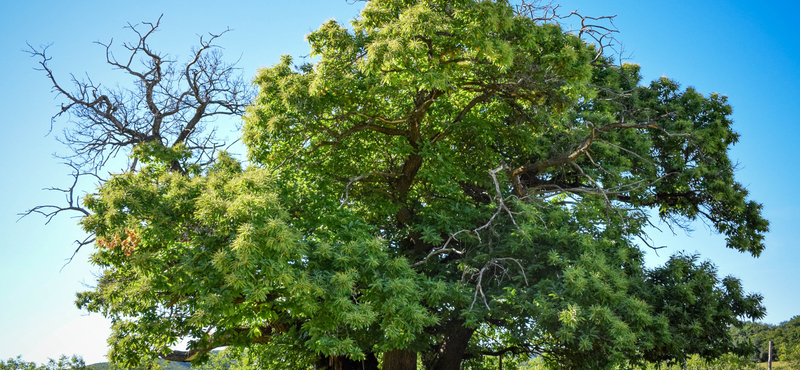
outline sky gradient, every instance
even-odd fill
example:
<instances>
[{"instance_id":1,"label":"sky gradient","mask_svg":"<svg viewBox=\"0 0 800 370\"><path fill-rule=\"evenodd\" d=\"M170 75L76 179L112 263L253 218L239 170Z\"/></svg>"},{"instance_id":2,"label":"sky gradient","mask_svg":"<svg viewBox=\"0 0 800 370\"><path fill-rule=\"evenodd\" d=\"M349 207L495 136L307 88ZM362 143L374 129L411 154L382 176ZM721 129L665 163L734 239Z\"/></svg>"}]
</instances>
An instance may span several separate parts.
<instances>
[{"instance_id":1,"label":"sky gradient","mask_svg":"<svg viewBox=\"0 0 800 370\"><path fill-rule=\"evenodd\" d=\"M0 322L0 360L21 355L27 361L43 362L61 355L81 354L88 363L104 362L109 324L104 318L79 311L74 304L75 293L91 285L97 269L88 263L90 248L82 249L71 263L61 269L76 247L72 241L83 237L75 218L60 217L45 225L44 218L32 216L18 221L18 213L37 205L60 202L64 195L40 190L49 187L65 187L70 184L69 169L51 154L67 152L56 138L67 123L65 119L56 120L51 134L50 116L58 112L60 103L43 73L34 70L37 60L22 52L27 42L35 46L53 44L48 50L56 77L66 86L71 73L113 86L125 76L104 64L104 49L92 42L132 40L125 24L156 20L163 13L160 30L152 39L153 48L184 60L200 34L234 29L219 40L228 61L237 59L247 79L253 76L259 67L274 64L283 53L299 57L309 54L304 36L329 18L347 23L364 4L349 5L346 0L254 1L207 2L107 1L58 2L50 1L8 3L0 16L2 30L0 68L3 72L0 99L5 107L1 125L0 166L4 175L0 181ZM612 1L562 0L563 13L578 9L584 15L617 15L614 20L627 62L640 64L645 81L667 76L706 95L715 91L727 95L733 108L734 127L742 136L730 155L740 165L737 179L748 187L752 198L764 204L764 214L771 222L771 231L766 240L767 248L759 259L724 248L724 241L700 222L691 234L655 233L656 244L668 246L656 255L648 250L647 264L654 267L676 251L698 252L718 266L720 276L733 275L742 279L746 290L763 294L768 313L765 322L777 324L800 314L800 252L796 246L800 231L796 223L800 209L800 193L796 189L800 156L795 148L800 135L800 61L800 43L793 31L800 4L788 1L763 2L757 6L747 1ZM236 136L236 121L220 121L232 139ZM93 184L86 183L83 189L91 191Z\"/></svg>"}]
</instances>

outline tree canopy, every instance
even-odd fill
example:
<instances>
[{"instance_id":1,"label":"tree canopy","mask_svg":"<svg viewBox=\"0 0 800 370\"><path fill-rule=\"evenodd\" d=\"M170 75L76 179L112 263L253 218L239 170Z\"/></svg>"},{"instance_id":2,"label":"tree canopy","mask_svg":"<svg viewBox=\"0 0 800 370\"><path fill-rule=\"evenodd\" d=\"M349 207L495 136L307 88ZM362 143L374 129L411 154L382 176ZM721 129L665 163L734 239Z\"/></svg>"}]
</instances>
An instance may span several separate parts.
<instances>
[{"instance_id":1,"label":"tree canopy","mask_svg":"<svg viewBox=\"0 0 800 370\"><path fill-rule=\"evenodd\" d=\"M735 348L727 329L743 318L762 318L761 296L745 292L737 278L719 278L714 265L694 255L674 255L663 267L645 268L642 249L650 247L646 229L657 218L678 229L700 219L726 237L728 247L759 256L768 224L735 176L728 150L738 139L725 95L703 95L664 77L643 85L637 64L616 64L606 51L607 34L596 18L583 17L580 31L567 32L553 12L524 3L516 8L505 1L447 0L371 0L349 27L331 20L307 36L313 61L297 64L288 56L255 76L258 95L247 109L243 133L250 163L246 166L223 152L209 166L196 163L201 148L155 140L131 143L137 167L108 179L84 202L87 213L80 225L94 236L97 247L91 260L103 270L95 289L79 294L78 306L113 319L110 361L134 364L143 356L201 363L212 349L227 346L244 348L265 367L353 369L435 369L484 368L487 358L540 356L567 369L609 368L622 362L684 360L694 354L714 358ZM183 338L192 338L187 352L170 348Z\"/></svg>"}]
</instances>

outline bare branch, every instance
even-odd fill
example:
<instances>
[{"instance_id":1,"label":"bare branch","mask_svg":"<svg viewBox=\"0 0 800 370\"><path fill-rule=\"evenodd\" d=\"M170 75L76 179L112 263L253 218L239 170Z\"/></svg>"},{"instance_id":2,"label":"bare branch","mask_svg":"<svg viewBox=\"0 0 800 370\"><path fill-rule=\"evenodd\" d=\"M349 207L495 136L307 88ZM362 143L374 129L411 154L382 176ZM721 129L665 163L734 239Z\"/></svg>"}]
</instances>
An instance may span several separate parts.
<instances>
[{"instance_id":1,"label":"bare branch","mask_svg":"<svg viewBox=\"0 0 800 370\"><path fill-rule=\"evenodd\" d=\"M66 163L74 169L73 175L73 182L67 189L55 188L48 188L44 190L56 191L64 193L66 205L43 205L37 206L19 214L19 220L31 214L39 214L45 217L46 221L45 224L49 224L52 219L59 214L72 211L77 212L83 216L88 216L92 213L86 209L80 206L80 196L76 196L75 193L78 183L79 177L86 175L95 175L89 173L81 172L77 166L71 163Z\"/></svg>"},{"instance_id":2,"label":"bare branch","mask_svg":"<svg viewBox=\"0 0 800 370\"><path fill-rule=\"evenodd\" d=\"M486 262L486 264L476 274L478 278L476 285L476 290L469 310L472 310L477 299L477 295L479 294L483 297L483 302L487 310L491 310L484 292L482 284L484 275L490 268L495 268L501 270L503 276L507 275L507 268L502 265L500 262L511 261L517 264L521 271L525 281L526 286L530 286L523 267L521 263L517 259L506 257L504 258L494 258Z\"/></svg>"},{"instance_id":3,"label":"bare branch","mask_svg":"<svg viewBox=\"0 0 800 370\"><path fill-rule=\"evenodd\" d=\"M606 53L606 49L613 49L615 40L614 35L619 32L613 21L616 15L612 16L589 17L581 15L577 10L573 11L566 15L559 15L558 12L560 5L553 5L552 1L543 5L542 0L522 0L520 5L516 5L515 11L518 15L526 17L536 22L548 23L549 22L556 22L560 24L571 17L578 17L580 20L580 28L575 32L578 37L587 39L595 44L597 51L595 56L591 63L595 63Z\"/></svg>"},{"instance_id":4,"label":"bare branch","mask_svg":"<svg viewBox=\"0 0 800 370\"><path fill-rule=\"evenodd\" d=\"M625 123L622 121L605 125L598 128L592 127L590 134L573 149L565 153L533 163L529 163L511 170L511 176L518 193L522 195L522 187L519 178L522 174L529 173L539 174L548 168L569 164L573 164L578 158L586 154L597 138L603 134L613 130L630 129L645 129L658 130L670 137L690 137L692 134L684 133L671 133L659 125L655 124L656 121L673 116L676 112L672 112L660 115L644 123L634 124ZM592 125L590 121L586 123Z\"/></svg>"},{"instance_id":5,"label":"bare branch","mask_svg":"<svg viewBox=\"0 0 800 370\"><path fill-rule=\"evenodd\" d=\"M558 18L557 11L560 5L553 5L553 1L543 4L542 0L522 0L520 4L515 5L515 12L520 15L527 17L536 22L548 22Z\"/></svg>"},{"instance_id":6,"label":"bare branch","mask_svg":"<svg viewBox=\"0 0 800 370\"><path fill-rule=\"evenodd\" d=\"M47 47L37 48L28 45L27 53L39 59L39 70L44 71L57 95L66 99L51 122L51 129L55 119L68 112L71 125L59 140L71 149L72 153L68 158L81 169L96 173L112 158L121 153L126 154L134 147L142 143L153 142L169 147L185 145L191 149L196 163L206 163L217 149L225 145L215 137L216 130L204 130L205 122L217 115L242 115L252 96L249 86L235 65L223 62L222 56L214 42L230 30L199 37L199 47L193 50L191 59L183 65L151 49L149 41L160 25L161 17L155 23L145 22L139 25L128 24L126 28L135 34L135 41L122 43L118 48L125 51L125 56L119 59L114 53L114 42L95 42L106 49L106 63L130 78L130 88L124 87L109 89L87 77L81 79L71 76L72 90L68 89L57 80L48 64L51 59L47 52Z\"/></svg>"},{"instance_id":7,"label":"bare branch","mask_svg":"<svg viewBox=\"0 0 800 370\"><path fill-rule=\"evenodd\" d=\"M83 246L88 245L94 243L95 239L94 235L89 235L91 236L87 236L84 240L77 240L73 241L77 244L77 246L72 255L67 259L65 263L62 267L60 271L61 271L70 263L71 263L74 258Z\"/></svg>"},{"instance_id":8,"label":"bare branch","mask_svg":"<svg viewBox=\"0 0 800 370\"><path fill-rule=\"evenodd\" d=\"M642 242L649 248L653 250L657 257L658 255L658 250L663 249L668 247L666 246L662 246L656 247L651 244L643 235L637 235Z\"/></svg>"},{"instance_id":9,"label":"bare branch","mask_svg":"<svg viewBox=\"0 0 800 370\"><path fill-rule=\"evenodd\" d=\"M464 233L474 234L480 242L480 231L489 228L497 217L499 215L504 212L508 214L512 222L520 232L524 232L517 224L514 218L514 212L506 205L506 201L510 199L517 199L517 196L504 197L500 188L500 184L497 178L497 173L508 168L504 165L499 167L488 172L495 186L496 194L494 198L497 203L497 210L485 224L474 229L463 229L449 235L448 239L441 247L435 248L422 260L411 265L415 267L425 264L432 256L444 253L451 252L463 255L464 251L452 248L448 248L449 244L454 240L458 241L456 235Z\"/></svg>"},{"instance_id":10,"label":"bare branch","mask_svg":"<svg viewBox=\"0 0 800 370\"><path fill-rule=\"evenodd\" d=\"M69 87L56 77L49 64L51 58L47 53L49 45L37 48L28 44L25 51L37 60L37 70L44 72L57 98L63 99L60 110L51 118L50 132L56 119L66 114L69 123L58 140L70 148L71 154L63 157L73 170L73 183L67 188L54 188L46 189L65 193L64 205L50 204L36 206L20 214L21 218L31 214L41 214L49 222L58 215L73 212L83 218L92 213L81 206L78 183L80 178L92 176L104 182L98 175L113 158L131 153L134 147L146 143L174 148L182 144L192 152L185 164L174 160L170 165L173 170L184 173L183 166L187 163L202 165L211 163L217 151L225 145L216 136L216 127L206 128L207 123L220 115L242 115L253 94L236 65L223 62L222 56L214 42L230 30L199 37L199 46L193 50L191 59L183 65L150 48L150 40L160 26L161 16L156 22L146 22L136 25L129 23L125 28L135 35L133 42L115 44L113 40L95 43L105 49L106 63L129 79L127 84L112 83L107 85L118 87L110 89L86 76L80 79L71 73ZM69 262L73 259L82 246L93 242L93 236L80 241ZM132 158L124 170L135 171L140 158ZM114 50L122 50L123 54L118 57Z\"/></svg>"}]
</instances>

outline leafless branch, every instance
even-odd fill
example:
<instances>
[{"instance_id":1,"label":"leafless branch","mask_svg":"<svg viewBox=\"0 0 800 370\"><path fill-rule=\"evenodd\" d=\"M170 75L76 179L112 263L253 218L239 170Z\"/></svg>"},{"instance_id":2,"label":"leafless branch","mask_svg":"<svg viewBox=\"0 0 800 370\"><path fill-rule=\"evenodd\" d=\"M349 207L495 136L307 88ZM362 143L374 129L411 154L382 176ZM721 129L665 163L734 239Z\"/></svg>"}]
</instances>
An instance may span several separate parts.
<instances>
[{"instance_id":1,"label":"leafless branch","mask_svg":"<svg viewBox=\"0 0 800 370\"><path fill-rule=\"evenodd\" d=\"M472 230L468 230L464 229L466 230L461 230L449 236L447 241L442 246L438 248L434 248L424 259L415 263L410 266L413 267L417 267L426 263L432 257L439 254L446 253L455 253L461 255L465 253L465 251L453 248L447 248L453 240L458 241L456 235L463 233L472 233L476 231Z\"/></svg>"},{"instance_id":2,"label":"leafless branch","mask_svg":"<svg viewBox=\"0 0 800 370\"><path fill-rule=\"evenodd\" d=\"M90 211L80 206L80 196L75 195L79 179L85 175L95 175L89 173L81 172L77 166L71 163L67 163L74 171L72 175L73 181L71 185L66 189L58 188L47 188L46 190L61 192L65 194L65 205L43 205L37 206L19 214L21 219L32 214L39 214L45 217L46 221L45 224L49 224L55 216L64 212L68 212L73 211L79 213L81 217L91 215Z\"/></svg>"},{"instance_id":3,"label":"leafless branch","mask_svg":"<svg viewBox=\"0 0 800 370\"><path fill-rule=\"evenodd\" d=\"M216 137L217 127L205 127L219 115L242 115L246 106L251 101L252 91L235 64L224 63L219 47L213 43L231 29L214 34L199 36L198 46L192 50L189 61L182 64L152 49L149 42L162 22L160 16L156 22L146 22L136 25L129 23L126 28L135 35L134 40L117 46L113 40L96 43L105 49L106 63L129 79L128 85L115 83L105 85L94 81L88 75L80 79L70 73L70 87L57 78L50 66L49 45L37 48L28 44L25 52L37 59L37 70L44 72L56 96L63 100L60 110L51 118L50 131L54 128L54 121L65 114L69 124L58 139L70 149L71 154L63 157L73 170L73 183L67 188L51 188L46 190L64 192L66 199L64 205L47 204L34 207L20 214L21 218L31 214L42 214L48 223L57 215L68 212L76 212L79 217L90 216L90 211L80 205L79 179L85 176L93 176L104 182L98 175L111 159L121 154L129 154L138 144L151 143L168 148L183 146L192 153L186 162L201 165L211 163L215 154L225 144ZM183 173L185 164L174 160L170 165L173 170ZM94 240L91 236L80 242L69 262L83 245L90 244ZM135 172L138 159L133 157L126 168ZM123 51L118 57L114 51Z\"/></svg>"},{"instance_id":4,"label":"leafless branch","mask_svg":"<svg viewBox=\"0 0 800 370\"><path fill-rule=\"evenodd\" d=\"M650 165L655 168L657 165L651 161L630 150L620 146L604 140L600 139L596 139L595 142L604 144L625 152L633 156Z\"/></svg>"},{"instance_id":5,"label":"leafless branch","mask_svg":"<svg viewBox=\"0 0 800 370\"><path fill-rule=\"evenodd\" d=\"M526 17L536 22L556 22L560 24L570 18L574 17L578 17L580 21L580 28L575 32L578 37L588 39L588 41L594 43L597 49L595 57L591 62L595 63L606 53L606 49L613 49L616 41L613 36L619 32L613 21L616 16L605 16L593 17L581 15L577 10L573 11L566 15L560 15L558 11L561 5L553 5L553 1L544 4L542 0L522 0L520 4L516 6L515 11L518 15Z\"/></svg>"},{"instance_id":6,"label":"leafless branch","mask_svg":"<svg viewBox=\"0 0 800 370\"><path fill-rule=\"evenodd\" d=\"M529 173L538 174L549 168L575 163L578 159L586 154L597 138L606 133L616 130L632 129L637 130L646 129L659 131L670 137L690 137L692 134L684 133L672 133L655 123L659 120L670 117L676 114L675 112L670 112L658 116L643 123L626 123L622 121L607 124L595 129L590 121L586 123L592 126L590 133L579 143L575 145L573 149L562 154L532 163L528 163L512 170L510 175L519 195L523 194L521 182L519 178L522 174Z\"/></svg>"},{"instance_id":7,"label":"leafless branch","mask_svg":"<svg viewBox=\"0 0 800 370\"><path fill-rule=\"evenodd\" d=\"M491 310L484 292L483 289L483 279L484 275L489 269L494 268L499 270L502 272L501 276L504 276L508 274L508 269L500 263L503 262L510 261L515 263L520 269L526 285L526 286L530 286L523 266L517 259L506 257L504 258L494 258L486 262L486 264L476 273L477 277L476 288L473 300L470 306L470 311L472 310L477 299L479 293L483 299L483 302L487 310ZM497 276L497 272L493 275Z\"/></svg>"},{"instance_id":8,"label":"leafless branch","mask_svg":"<svg viewBox=\"0 0 800 370\"><path fill-rule=\"evenodd\" d=\"M488 172L493 181L496 194L494 198L498 208L486 223L474 229L463 229L449 235L448 240L440 247L435 248L422 260L411 265L415 267L425 264L433 256L444 253L454 253L461 254L466 253L462 250L453 248L449 248L450 243L454 240L458 241L457 235L463 233L473 234L481 241L480 231L489 228L497 217L504 212L508 214L512 222L518 230L524 233L515 221L515 215L507 205L506 202L510 199L519 199L515 196L504 197L500 187L500 183L497 177L497 173L507 169L507 166L502 165Z\"/></svg>"},{"instance_id":9,"label":"leafless branch","mask_svg":"<svg viewBox=\"0 0 800 370\"><path fill-rule=\"evenodd\" d=\"M543 0L522 0L520 4L514 6L516 14L527 17L534 21L541 22L548 22L558 18L557 11L560 5L553 5L553 1L543 4Z\"/></svg>"},{"instance_id":10,"label":"leafless branch","mask_svg":"<svg viewBox=\"0 0 800 370\"><path fill-rule=\"evenodd\" d=\"M75 240L75 244L77 244L77 246L72 255L67 259L65 263L62 267L60 271L61 271L70 263L71 263L74 258L83 246L88 245L94 243L95 239L94 235L89 235L91 236L87 236L84 240Z\"/></svg>"},{"instance_id":11,"label":"leafless branch","mask_svg":"<svg viewBox=\"0 0 800 370\"><path fill-rule=\"evenodd\" d=\"M662 249L667 248L667 246L663 246L655 247L647 240L646 235L637 234L638 238L649 248L653 250L657 257L658 256L658 250Z\"/></svg>"},{"instance_id":12,"label":"leafless branch","mask_svg":"<svg viewBox=\"0 0 800 370\"><path fill-rule=\"evenodd\" d=\"M598 193L602 196L607 206L606 208L606 212L613 207L611 206L611 202L606 191L603 188L595 179L584 171L580 166L573 162L569 164L580 173L580 174L591 182L594 185L597 190L598 188ZM610 219L608 216L607 214L607 218Z\"/></svg>"},{"instance_id":13,"label":"leafless branch","mask_svg":"<svg viewBox=\"0 0 800 370\"><path fill-rule=\"evenodd\" d=\"M126 28L136 35L135 41L122 43L123 57L118 58L114 53L114 41L96 43L105 48L107 64L120 71L130 79L130 86L110 89L86 76L82 80L71 74L73 89L69 89L58 80L49 65L51 58L47 53L47 47L35 48L29 44L26 52L38 59L39 70L44 71L57 96L64 98L60 111L51 119L51 129L55 120L67 112L71 124L59 139L71 149L72 153L68 158L82 170L97 173L112 158L121 153L129 153L132 148L142 143L156 142L166 147L185 145L191 149L195 158L210 156L224 144L215 137L216 130L206 131L204 127L209 119L221 115L242 115L253 94L235 64L224 63L215 41L230 30L199 37L199 46L192 50L191 59L183 65L151 49L149 41L160 25L160 17L155 23L145 22L139 25L128 24Z\"/></svg>"},{"instance_id":14,"label":"leafless branch","mask_svg":"<svg viewBox=\"0 0 800 370\"><path fill-rule=\"evenodd\" d=\"M482 282L484 273L489 267L487 262L487 265L480 270L478 274L478 280L476 286L474 297L469 310L471 312L477 299L477 294L478 296L479 292L483 299L483 303L484 303L487 310L491 310L483 290Z\"/></svg>"},{"instance_id":15,"label":"leafless branch","mask_svg":"<svg viewBox=\"0 0 800 370\"><path fill-rule=\"evenodd\" d=\"M496 193L496 200L498 204L498 208L497 212L493 215L487 223L480 227L475 230L478 231L487 228L492 222L500 212L505 211L510 217L512 222L517 229L521 230L514 219L514 214L508 207L505 202L502 192L500 188L500 184L497 178L497 173L504 170L507 170L507 167L504 163L503 165L489 172L494 184ZM515 195L508 198L518 199Z\"/></svg>"}]
</instances>

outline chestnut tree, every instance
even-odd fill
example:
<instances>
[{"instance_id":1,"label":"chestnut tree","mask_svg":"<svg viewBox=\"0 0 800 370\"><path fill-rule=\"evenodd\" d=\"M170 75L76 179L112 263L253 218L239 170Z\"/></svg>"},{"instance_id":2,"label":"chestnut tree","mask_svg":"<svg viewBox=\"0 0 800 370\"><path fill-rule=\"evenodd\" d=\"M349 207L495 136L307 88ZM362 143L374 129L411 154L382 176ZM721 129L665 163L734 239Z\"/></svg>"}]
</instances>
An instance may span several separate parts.
<instances>
[{"instance_id":1,"label":"chestnut tree","mask_svg":"<svg viewBox=\"0 0 800 370\"><path fill-rule=\"evenodd\" d=\"M503 0L370 0L350 28L330 20L308 36L313 61L297 64L288 56L255 76L259 94L246 110L243 136L251 163L248 167L224 153L216 154L214 140L199 134L202 119L217 114L241 114L245 89L209 51L213 35L182 68L173 68L145 45L154 24L139 34L141 43L126 46L133 56L120 62L109 53L109 62L139 79L139 89L127 98L96 92L91 83L79 82L74 94L52 83L67 100L62 111L74 110L76 125L67 137L77 156L94 165L122 148L132 148L130 170L107 179L83 202L81 226L94 237L93 262L104 270L95 288L79 294L78 306L113 319L110 360L134 366L142 358L203 362L215 347L246 349L247 356L264 368L417 369L441 370L490 367L538 356L565 368L593 369L640 361L683 360L695 353L711 358L735 349L727 328L764 315L760 295L746 293L737 278L719 278L712 263L677 254L663 267L645 268L642 249L651 247L646 228L657 218L676 228L701 219L727 238L727 247L759 256L769 224L736 177L727 151L737 140L725 95L705 95L665 78L643 84L636 65L615 63L610 53L614 30L609 18L569 14L582 24L574 33L563 29L557 8L528 3L514 6ZM137 52L148 56L145 72L136 72L129 62ZM186 352L171 349L181 338L191 338ZM51 80L44 51L34 51Z\"/></svg>"}]
</instances>

